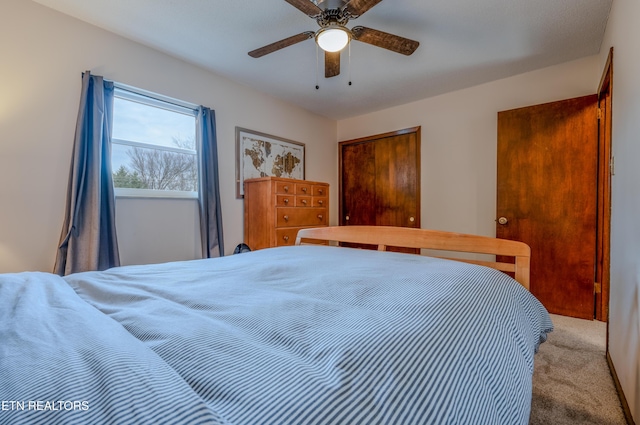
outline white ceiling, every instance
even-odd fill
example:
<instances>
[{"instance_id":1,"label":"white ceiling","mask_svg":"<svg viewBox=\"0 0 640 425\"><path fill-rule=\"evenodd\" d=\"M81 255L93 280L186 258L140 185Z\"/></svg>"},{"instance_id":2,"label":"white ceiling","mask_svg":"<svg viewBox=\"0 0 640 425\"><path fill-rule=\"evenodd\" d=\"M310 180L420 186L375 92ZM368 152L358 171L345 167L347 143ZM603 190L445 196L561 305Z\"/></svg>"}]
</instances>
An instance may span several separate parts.
<instances>
[{"instance_id":1,"label":"white ceiling","mask_svg":"<svg viewBox=\"0 0 640 425\"><path fill-rule=\"evenodd\" d=\"M41 4L190 62L334 120L358 115L595 54L599 52L612 0L384 0L347 26L361 25L420 41L420 46L411 57L355 41L351 44L351 66L346 50L342 55L342 73L338 76L325 80L322 54L317 67L315 42L311 39L256 59L249 57L247 52L301 32L318 30L316 22L283 0L33 0ZM316 77L321 88L316 90Z\"/></svg>"}]
</instances>

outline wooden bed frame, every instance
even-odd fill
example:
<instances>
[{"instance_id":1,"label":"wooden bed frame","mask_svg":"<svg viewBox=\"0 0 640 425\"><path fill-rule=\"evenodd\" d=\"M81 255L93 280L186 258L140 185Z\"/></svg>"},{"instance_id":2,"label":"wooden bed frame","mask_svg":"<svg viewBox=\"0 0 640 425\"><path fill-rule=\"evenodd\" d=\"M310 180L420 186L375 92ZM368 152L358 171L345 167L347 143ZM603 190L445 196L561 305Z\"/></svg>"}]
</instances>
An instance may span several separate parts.
<instances>
[{"instance_id":1,"label":"wooden bed frame","mask_svg":"<svg viewBox=\"0 0 640 425\"><path fill-rule=\"evenodd\" d=\"M377 245L379 250L383 251L390 247L419 248L447 251L515 257L514 263L456 258L449 259L487 266L505 272L511 272L520 284L529 290L530 261L530 247L522 242L488 237L424 229L383 226L332 226L328 227L299 229L295 244L299 245L305 241L316 241L339 242Z\"/></svg>"}]
</instances>

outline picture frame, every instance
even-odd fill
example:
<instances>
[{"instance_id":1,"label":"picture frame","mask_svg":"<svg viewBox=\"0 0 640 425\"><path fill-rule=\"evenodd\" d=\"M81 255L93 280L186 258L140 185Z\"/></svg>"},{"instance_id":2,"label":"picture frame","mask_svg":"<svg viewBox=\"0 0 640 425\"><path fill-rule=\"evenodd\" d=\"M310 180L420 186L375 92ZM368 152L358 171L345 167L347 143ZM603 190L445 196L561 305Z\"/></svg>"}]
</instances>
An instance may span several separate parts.
<instances>
[{"instance_id":1,"label":"picture frame","mask_svg":"<svg viewBox=\"0 0 640 425\"><path fill-rule=\"evenodd\" d=\"M236 143L236 198L244 198L244 180L252 178L272 176L304 180L305 176L305 144L260 132L255 131L240 127L236 127L235 131Z\"/></svg>"}]
</instances>

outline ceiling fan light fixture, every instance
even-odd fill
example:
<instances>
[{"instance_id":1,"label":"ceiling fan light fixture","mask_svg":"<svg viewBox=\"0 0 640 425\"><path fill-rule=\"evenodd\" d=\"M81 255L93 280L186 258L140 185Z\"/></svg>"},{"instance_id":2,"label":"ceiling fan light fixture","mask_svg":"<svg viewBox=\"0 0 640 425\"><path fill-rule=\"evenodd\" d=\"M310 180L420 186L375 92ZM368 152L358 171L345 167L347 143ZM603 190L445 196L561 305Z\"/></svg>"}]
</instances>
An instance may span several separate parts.
<instances>
[{"instance_id":1,"label":"ceiling fan light fixture","mask_svg":"<svg viewBox=\"0 0 640 425\"><path fill-rule=\"evenodd\" d=\"M321 29L317 32L315 37L317 45L326 52L338 52L345 48L348 44L350 39L350 35L348 31L345 27L337 25L333 25Z\"/></svg>"}]
</instances>

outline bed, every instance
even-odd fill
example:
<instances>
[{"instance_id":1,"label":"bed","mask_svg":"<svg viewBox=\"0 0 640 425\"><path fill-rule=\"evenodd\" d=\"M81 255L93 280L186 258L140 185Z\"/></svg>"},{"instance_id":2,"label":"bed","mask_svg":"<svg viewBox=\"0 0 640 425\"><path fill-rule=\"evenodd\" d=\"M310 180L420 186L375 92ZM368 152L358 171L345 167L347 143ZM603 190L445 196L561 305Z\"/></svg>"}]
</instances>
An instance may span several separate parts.
<instances>
[{"instance_id":1,"label":"bed","mask_svg":"<svg viewBox=\"0 0 640 425\"><path fill-rule=\"evenodd\" d=\"M265 249L221 258L115 268L60 277L49 273L31 272L0 275L0 424L500 424L528 424L534 354L553 327L545 308L528 291L529 247L518 242L420 229L375 228L351 226L301 230L294 246ZM462 261L386 251L389 246L458 251L514 257L513 264L473 258ZM341 242L375 244L379 250L365 250L333 246Z\"/></svg>"}]
</instances>

